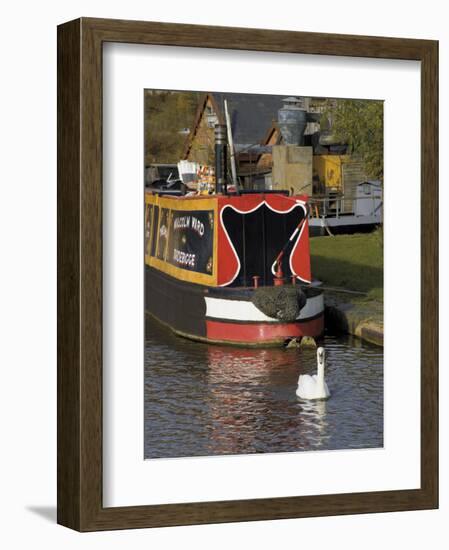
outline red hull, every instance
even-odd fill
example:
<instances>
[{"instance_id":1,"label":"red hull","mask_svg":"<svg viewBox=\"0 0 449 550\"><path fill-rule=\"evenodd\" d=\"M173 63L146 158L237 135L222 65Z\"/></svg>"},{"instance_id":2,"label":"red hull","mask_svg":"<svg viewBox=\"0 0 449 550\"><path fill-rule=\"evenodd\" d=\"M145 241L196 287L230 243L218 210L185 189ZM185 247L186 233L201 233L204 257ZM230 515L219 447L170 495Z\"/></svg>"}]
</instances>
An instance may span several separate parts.
<instances>
[{"instance_id":1,"label":"red hull","mask_svg":"<svg viewBox=\"0 0 449 550\"><path fill-rule=\"evenodd\" d=\"M244 344L242 343L254 344L283 342L288 339L301 337L306 335L316 337L320 336L324 330L324 316L322 315L316 318L299 322L287 323L234 323L231 321L226 321L206 320L206 325L207 339L213 341L236 343Z\"/></svg>"}]
</instances>

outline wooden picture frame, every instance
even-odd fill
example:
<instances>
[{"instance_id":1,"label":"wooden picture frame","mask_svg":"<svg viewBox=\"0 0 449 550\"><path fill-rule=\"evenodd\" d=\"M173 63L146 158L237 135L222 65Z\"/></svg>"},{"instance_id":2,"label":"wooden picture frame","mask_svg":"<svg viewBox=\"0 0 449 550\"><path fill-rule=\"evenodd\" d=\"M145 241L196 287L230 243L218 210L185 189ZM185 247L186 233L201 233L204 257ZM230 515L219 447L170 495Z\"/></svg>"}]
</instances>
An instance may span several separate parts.
<instances>
[{"instance_id":1,"label":"wooden picture frame","mask_svg":"<svg viewBox=\"0 0 449 550\"><path fill-rule=\"evenodd\" d=\"M58 26L58 506L58 523L80 531L151 527L410 510L432 509L438 506L438 195L438 43L434 41L188 25L163 23L82 18ZM260 51L410 60L421 61L421 211L421 489L212 502L105 508L102 502L102 154L102 46L104 42L168 45Z\"/></svg>"}]
</instances>

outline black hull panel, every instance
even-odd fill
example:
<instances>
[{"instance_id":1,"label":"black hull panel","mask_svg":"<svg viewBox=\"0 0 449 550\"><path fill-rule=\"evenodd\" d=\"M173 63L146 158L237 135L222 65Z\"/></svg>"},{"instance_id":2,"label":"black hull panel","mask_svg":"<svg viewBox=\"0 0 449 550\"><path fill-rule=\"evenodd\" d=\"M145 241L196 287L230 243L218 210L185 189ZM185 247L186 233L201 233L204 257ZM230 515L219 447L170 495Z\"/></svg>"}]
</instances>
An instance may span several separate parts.
<instances>
[{"instance_id":1,"label":"black hull panel","mask_svg":"<svg viewBox=\"0 0 449 550\"><path fill-rule=\"evenodd\" d=\"M206 338L206 324L205 320L206 308L204 297L205 288L199 285L180 281L161 272L149 266L145 266L145 311L154 316L160 321L166 324L176 331L190 337Z\"/></svg>"}]
</instances>

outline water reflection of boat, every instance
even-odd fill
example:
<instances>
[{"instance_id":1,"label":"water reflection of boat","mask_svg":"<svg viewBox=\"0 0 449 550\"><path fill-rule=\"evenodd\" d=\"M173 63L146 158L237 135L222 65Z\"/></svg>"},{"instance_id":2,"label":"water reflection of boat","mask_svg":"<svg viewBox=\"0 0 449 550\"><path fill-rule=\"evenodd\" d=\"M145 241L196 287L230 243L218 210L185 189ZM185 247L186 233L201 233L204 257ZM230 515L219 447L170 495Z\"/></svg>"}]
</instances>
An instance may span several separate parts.
<instances>
[{"instance_id":1,"label":"water reflection of boat","mask_svg":"<svg viewBox=\"0 0 449 550\"><path fill-rule=\"evenodd\" d=\"M225 148L218 142L216 149L215 187L206 191L190 194L172 192L168 194L156 188L147 189L145 196L145 306L147 311L179 334L194 339L212 342L245 345L277 344L306 335L316 337L322 333L324 312L322 292L311 286L307 200L307 196L291 196L281 191L245 192L237 190L229 193L224 176ZM223 138L223 132L218 127L217 134Z\"/></svg>"},{"instance_id":2,"label":"water reflection of boat","mask_svg":"<svg viewBox=\"0 0 449 550\"><path fill-rule=\"evenodd\" d=\"M293 353L295 357L279 348L261 349L225 348L221 346L209 346L207 352L207 370L208 406L211 425L210 449L216 454L235 454L243 452L266 452L270 449L308 450L321 448L328 438L327 405L325 401L301 402L291 397L294 392L294 385L297 378L298 364L303 361L308 362L307 355ZM286 409L290 409L290 414L285 413Z\"/></svg>"}]
</instances>

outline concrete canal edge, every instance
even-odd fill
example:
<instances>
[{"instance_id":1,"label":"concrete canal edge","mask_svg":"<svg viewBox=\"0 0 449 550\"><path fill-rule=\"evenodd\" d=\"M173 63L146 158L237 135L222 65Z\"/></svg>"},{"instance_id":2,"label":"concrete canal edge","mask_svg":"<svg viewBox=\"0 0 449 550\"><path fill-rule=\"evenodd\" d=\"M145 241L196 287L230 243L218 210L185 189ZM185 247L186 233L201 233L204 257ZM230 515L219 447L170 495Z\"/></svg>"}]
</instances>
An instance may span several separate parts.
<instances>
[{"instance_id":1,"label":"concrete canal edge","mask_svg":"<svg viewBox=\"0 0 449 550\"><path fill-rule=\"evenodd\" d=\"M333 292L325 292L325 325L327 330L333 333L345 333L353 335L373 344L379 346L383 346L383 322L382 305L376 302L366 301L360 299L360 297L354 297L349 295Z\"/></svg>"}]
</instances>

